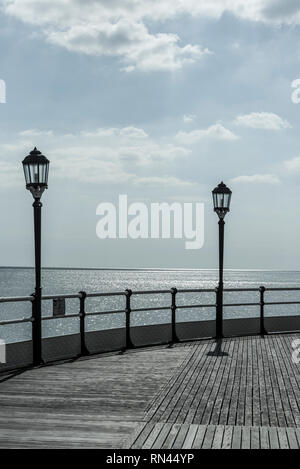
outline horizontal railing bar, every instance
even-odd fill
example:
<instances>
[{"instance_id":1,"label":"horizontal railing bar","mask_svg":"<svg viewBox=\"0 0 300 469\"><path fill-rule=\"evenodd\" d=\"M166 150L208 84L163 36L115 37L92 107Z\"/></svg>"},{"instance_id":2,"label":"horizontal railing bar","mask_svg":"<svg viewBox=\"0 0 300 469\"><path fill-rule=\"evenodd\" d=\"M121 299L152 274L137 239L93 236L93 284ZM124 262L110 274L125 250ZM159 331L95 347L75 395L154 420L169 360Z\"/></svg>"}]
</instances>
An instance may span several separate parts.
<instances>
[{"instance_id":1,"label":"horizontal railing bar","mask_svg":"<svg viewBox=\"0 0 300 469\"><path fill-rule=\"evenodd\" d=\"M29 322L33 322L35 320L32 318L26 318L22 319L10 320L5 320L0 322L0 326L2 326L14 324L25 323Z\"/></svg>"},{"instance_id":2,"label":"horizontal railing bar","mask_svg":"<svg viewBox=\"0 0 300 469\"><path fill-rule=\"evenodd\" d=\"M119 314L124 313L125 315L125 310L111 310L113 311L109 311L95 312L85 313L86 316L91 316L102 315Z\"/></svg>"},{"instance_id":3,"label":"horizontal railing bar","mask_svg":"<svg viewBox=\"0 0 300 469\"><path fill-rule=\"evenodd\" d=\"M146 290L144 291L132 291L132 295L138 295L145 294L143 295L152 294L167 294L167 293L171 294L171 290Z\"/></svg>"},{"instance_id":4,"label":"horizontal railing bar","mask_svg":"<svg viewBox=\"0 0 300 469\"><path fill-rule=\"evenodd\" d=\"M228 304L223 304L224 307L228 307L243 306L260 306L260 303L230 303Z\"/></svg>"},{"instance_id":5,"label":"horizontal railing bar","mask_svg":"<svg viewBox=\"0 0 300 469\"><path fill-rule=\"evenodd\" d=\"M61 319L76 318L74 317L79 318L79 313L75 314L66 314L51 316L46 316L42 317L42 321L47 320L45 321L50 320Z\"/></svg>"},{"instance_id":6,"label":"horizontal railing bar","mask_svg":"<svg viewBox=\"0 0 300 469\"><path fill-rule=\"evenodd\" d=\"M216 290L214 289L177 289L177 293L203 293L201 292L215 293Z\"/></svg>"},{"instance_id":7,"label":"horizontal railing bar","mask_svg":"<svg viewBox=\"0 0 300 469\"><path fill-rule=\"evenodd\" d=\"M259 292L259 288L228 288L224 288L223 291L226 292Z\"/></svg>"},{"instance_id":8,"label":"horizontal railing bar","mask_svg":"<svg viewBox=\"0 0 300 469\"><path fill-rule=\"evenodd\" d=\"M275 288L269 287L265 287L265 292L270 291L300 291L300 287L279 287L277 288L273 287Z\"/></svg>"},{"instance_id":9,"label":"horizontal railing bar","mask_svg":"<svg viewBox=\"0 0 300 469\"><path fill-rule=\"evenodd\" d=\"M131 312L141 312L148 311L165 310L170 310L171 308L171 306L165 306L163 307L153 307L145 308L131 309Z\"/></svg>"},{"instance_id":10,"label":"horizontal railing bar","mask_svg":"<svg viewBox=\"0 0 300 469\"><path fill-rule=\"evenodd\" d=\"M32 302L34 298L33 296L25 296L23 297L0 297L0 303L13 302L24 302L28 301Z\"/></svg>"},{"instance_id":11,"label":"horizontal railing bar","mask_svg":"<svg viewBox=\"0 0 300 469\"><path fill-rule=\"evenodd\" d=\"M42 300L62 299L68 299L79 298L81 297L80 294L63 294L61 295L48 295L42 296Z\"/></svg>"},{"instance_id":12,"label":"horizontal railing bar","mask_svg":"<svg viewBox=\"0 0 300 469\"><path fill-rule=\"evenodd\" d=\"M210 307L214 307L215 309L216 305L217 304L202 304L200 305L178 305L177 304L176 309L186 309L197 308Z\"/></svg>"},{"instance_id":13,"label":"horizontal railing bar","mask_svg":"<svg viewBox=\"0 0 300 469\"><path fill-rule=\"evenodd\" d=\"M300 301L287 301L283 302L267 302L263 303L266 305L278 305L295 304L300 304Z\"/></svg>"},{"instance_id":14,"label":"horizontal railing bar","mask_svg":"<svg viewBox=\"0 0 300 469\"><path fill-rule=\"evenodd\" d=\"M89 298L96 297L113 296L125 296L125 292L116 292L100 293L94 292L96 293L87 293L86 297Z\"/></svg>"}]
</instances>

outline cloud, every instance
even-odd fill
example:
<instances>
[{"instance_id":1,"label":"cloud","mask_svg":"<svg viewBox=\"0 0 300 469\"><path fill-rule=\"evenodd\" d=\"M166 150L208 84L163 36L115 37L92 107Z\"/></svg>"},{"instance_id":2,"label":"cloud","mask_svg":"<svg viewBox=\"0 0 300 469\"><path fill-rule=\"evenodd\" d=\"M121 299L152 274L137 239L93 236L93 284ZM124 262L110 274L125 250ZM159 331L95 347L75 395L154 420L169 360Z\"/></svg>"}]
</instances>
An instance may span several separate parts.
<instances>
[{"instance_id":1,"label":"cloud","mask_svg":"<svg viewBox=\"0 0 300 469\"><path fill-rule=\"evenodd\" d=\"M119 128L100 128L93 131L82 131L81 134L83 137L94 138L99 138L120 137L138 139L144 139L149 138L147 134L143 129L130 126L129 127Z\"/></svg>"},{"instance_id":2,"label":"cloud","mask_svg":"<svg viewBox=\"0 0 300 469\"><path fill-rule=\"evenodd\" d=\"M185 64L192 63L211 52L207 49L197 45L188 44L182 45L179 36L175 34L160 32L154 34L149 31L145 23L147 19L156 20L166 19L173 10L173 5L165 0L161 3L156 1L150 2L143 0L112 0L108 1L100 0L2 0L4 11L8 14L41 28L46 40L51 43L65 48L70 51L97 56L108 56L119 57L123 63L122 69L127 72L138 70L145 72L152 71L172 71L182 68ZM175 12L180 10L180 3L175 2Z\"/></svg>"},{"instance_id":3,"label":"cloud","mask_svg":"<svg viewBox=\"0 0 300 469\"><path fill-rule=\"evenodd\" d=\"M176 177L167 176L165 177L142 177L136 178L133 182L135 185L151 187L159 187L165 185L163 186L172 187L191 187L196 186L196 183L191 182L182 180Z\"/></svg>"},{"instance_id":4,"label":"cloud","mask_svg":"<svg viewBox=\"0 0 300 469\"><path fill-rule=\"evenodd\" d=\"M238 116L235 121L235 125L239 126L257 129L275 130L279 130L292 127L287 120L284 120L275 113L261 112L251 112L253 113Z\"/></svg>"},{"instance_id":5,"label":"cloud","mask_svg":"<svg viewBox=\"0 0 300 469\"><path fill-rule=\"evenodd\" d=\"M201 140L206 138L216 140L224 140L233 141L239 139L239 137L221 124L217 123L205 129L201 129L188 132L180 131L175 137L178 142L182 144L189 145L196 143Z\"/></svg>"},{"instance_id":6,"label":"cloud","mask_svg":"<svg viewBox=\"0 0 300 469\"><path fill-rule=\"evenodd\" d=\"M45 136L53 136L53 131L51 130L47 131L43 131L34 129L29 129L20 132L19 135L26 137L30 137Z\"/></svg>"},{"instance_id":7,"label":"cloud","mask_svg":"<svg viewBox=\"0 0 300 469\"><path fill-rule=\"evenodd\" d=\"M292 159L286 161L285 164L286 168L291 171L296 171L300 170L300 156L299 156Z\"/></svg>"},{"instance_id":8,"label":"cloud","mask_svg":"<svg viewBox=\"0 0 300 469\"><path fill-rule=\"evenodd\" d=\"M203 47L198 44L182 44L179 36L159 29L168 19L188 14L195 17L218 19L225 13L229 13L240 19L274 25L300 25L300 6L298 0L220 0L65 0L0 0L1 7L5 13L35 26L44 36L48 42L65 48L70 51L97 56L110 56L119 58L122 62L122 69L127 72L138 70L145 72L166 70L171 71L178 70L186 64L192 63L211 53L207 47ZM155 34L149 30L151 24L155 27Z\"/></svg>"},{"instance_id":9,"label":"cloud","mask_svg":"<svg viewBox=\"0 0 300 469\"><path fill-rule=\"evenodd\" d=\"M165 174L173 166L169 164L181 159L186 159L190 152L187 148L151 138L143 129L132 126L121 127L103 128L95 130L81 132L71 135L55 135L51 132L44 132L36 129L32 131L25 131L26 135L35 135L34 144L28 140L18 140L13 143L0 143L0 153L9 156L10 160L8 164L1 162L1 179L3 187L11 186L17 181L22 182L23 178L21 161L32 148L36 145L45 152L46 156L50 159L51 177L56 178L72 179L83 183L120 184L127 184L139 186L159 187L163 185L181 187L191 187L191 183L182 180L172 174ZM24 130L18 134L24 136Z\"/></svg>"},{"instance_id":10,"label":"cloud","mask_svg":"<svg viewBox=\"0 0 300 469\"><path fill-rule=\"evenodd\" d=\"M183 122L188 124L189 123L193 122L195 120L196 116L196 115L191 114L187 114L186 116L186 113L183 117Z\"/></svg>"},{"instance_id":11,"label":"cloud","mask_svg":"<svg viewBox=\"0 0 300 469\"><path fill-rule=\"evenodd\" d=\"M245 175L232 178L230 182L235 183L252 183L257 184L255 183L275 184L279 184L280 182L279 178L275 175L269 174L257 174L249 176Z\"/></svg>"}]
</instances>

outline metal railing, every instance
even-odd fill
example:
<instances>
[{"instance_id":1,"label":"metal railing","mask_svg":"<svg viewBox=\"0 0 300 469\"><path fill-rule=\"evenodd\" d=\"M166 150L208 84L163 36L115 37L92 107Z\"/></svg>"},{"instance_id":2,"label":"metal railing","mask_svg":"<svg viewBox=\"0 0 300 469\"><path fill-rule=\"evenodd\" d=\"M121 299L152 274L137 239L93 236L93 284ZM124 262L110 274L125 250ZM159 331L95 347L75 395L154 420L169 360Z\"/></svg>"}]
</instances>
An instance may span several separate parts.
<instances>
[{"instance_id":1,"label":"metal railing","mask_svg":"<svg viewBox=\"0 0 300 469\"><path fill-rule=\"evenodd\" d=\"M178 323L176 319L177 310L201 308L213 308L217 311L218 303L218 287L207 289L180 289L174 288L163 290L152 290L134 291L127 289L122 292L110 292L106 293L100 292L88 293L82 290L76 294L54 295L46 295L42 297L42 301L62 299L79 299L79 305L78 312L70 314L63 314L44 316L41 317L40 322L59 319L80 318L80 345L81 355L85 356L90 353L86 344L86 318L104 315L119 314L125 314L125 349L130 349L135 347L131 337L131 314L139 312L162 311L170 311L171 315L171 343L176 343L180 341L177 335L176 327ZM240 307L255 306L259 307L260 334L264 335L268 333L265 326L265 307L275 305L293 305L300 304L300 301L265 301L265 292L300 291L300 287L287 287L277 288L261 286L258 288L224 288L223 291L228 292L240 293L245 292L257 292L259 295L259 302L224 303L222 307ZM34 328L38 319L35 316L35 298L34 294L30 296L16 297L0 297L0 303L29 302L32 304L32 317L0 321L0 326L4 326L25 323L32 323L32 344L33 350L37 347L41 347L41 344L34 343ZM125 297L124 309L120 309L104 311L90 312L86 311L86 300L90 298L111 297L119 297ZM132 308L132 298L137 296L148 295L156 295L158 294L170 294L171 298L170 304L166 306L159 306ZM181 293L211 293L215 294L215 302L206 304L189 304L181 305L177 304L177 295Z\"/></svg>"}]
</instances>

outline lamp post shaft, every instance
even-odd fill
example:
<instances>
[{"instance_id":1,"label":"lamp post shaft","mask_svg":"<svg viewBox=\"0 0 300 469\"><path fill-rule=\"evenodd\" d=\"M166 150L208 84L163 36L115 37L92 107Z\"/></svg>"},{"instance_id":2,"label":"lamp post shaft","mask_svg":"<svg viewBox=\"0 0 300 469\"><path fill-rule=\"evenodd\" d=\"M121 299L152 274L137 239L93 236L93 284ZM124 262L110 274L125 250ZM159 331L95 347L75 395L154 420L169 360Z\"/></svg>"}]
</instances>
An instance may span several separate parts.
<instances>
[{"instance_id":1,"label":"lamp post shaft","mask_svg":"<svg viewBox=\"0 0 300 469\"><path fill-rule=\"evenodd\" d=\"M41 280L41 212L42 204L39 199L35 199L33 204L34 218L34 231L35 253L35 295L33 313L33 361L36 366L42 363L42 341L41 318L41 299L42 295Z\"/></svg>"},{"instance_id":2,"label":"lamp post shaft","mask_svg":"<svg viewBox=\"0 0 300 469\"><path fill-rule=\"evenodd\" d=\"M223 219L220 219L218 223L219 225L219 275L218 294L217 298L216 321L216 333L217 339L221 339L223 336L223 271L224 249L224 227L225 223Z\"/></svg>"}]
</instances>

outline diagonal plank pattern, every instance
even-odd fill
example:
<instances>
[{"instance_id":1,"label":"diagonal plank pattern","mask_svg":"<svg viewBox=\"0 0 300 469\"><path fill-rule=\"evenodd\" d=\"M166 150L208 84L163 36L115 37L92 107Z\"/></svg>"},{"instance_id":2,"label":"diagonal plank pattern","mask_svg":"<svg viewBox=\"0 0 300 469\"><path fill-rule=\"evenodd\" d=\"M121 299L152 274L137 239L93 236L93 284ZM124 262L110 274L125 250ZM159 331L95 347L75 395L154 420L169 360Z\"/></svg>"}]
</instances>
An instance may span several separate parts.
<instances>
[{"instance_id":1,"label":"diagonal plank pattern","mask_svg":"<svg viewBox=\"0 0 300 469\"><path fill-rule=\"evenodd\" d=\"M300 365L292 362L292 348L291 343L296 336L287 335L262 337L255 337L227 339L217 346L213 341L191 345L190 357L175 372L168 387L163 390L149 409L145 420L175 424L220 425L253 426L295 427L300 426Z\"/></svg>"},{"instance_id":2,"label":"diagonal plank pattern","mask_svg":"<svg viewBox=\"0 0 300 469\"><path fill-rule=\"evenodd\" d=\"M214 339L176 345L172 347L164 346L88 358L37 368L13 375L0 377L0 448L130 448L267 448L271 447L290 448L299 447L300 409L300 365L292 362L292 342L300 334L290 334L261 337L229 338L216 345Z\"/></svg>"},{"instance_id":3,"label":"diagonal plank pattern","mask_svg":"<svg viewBox=\"0 0 300 469\"><path fill-rule=\"evenodd\" d=\"M300 429L293 428L277 427L234 426L232 425L200 425L194 424L147 423L139 427L139 433L135 435L131 442L130 447L134 449L300 449Z\"/></svg>"}]
</instances>

